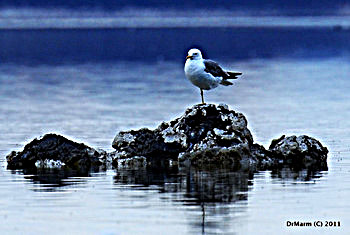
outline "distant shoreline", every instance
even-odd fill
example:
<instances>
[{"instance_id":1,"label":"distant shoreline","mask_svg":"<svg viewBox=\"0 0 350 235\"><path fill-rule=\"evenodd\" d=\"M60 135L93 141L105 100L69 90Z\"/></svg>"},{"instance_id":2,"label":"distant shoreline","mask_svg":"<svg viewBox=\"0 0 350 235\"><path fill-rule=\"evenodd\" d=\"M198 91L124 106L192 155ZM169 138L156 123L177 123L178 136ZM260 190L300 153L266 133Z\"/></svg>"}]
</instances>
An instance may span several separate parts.
<instances>
[{"instance_id":1,"label":"distant shoreline","mask_svg":"<svg viewBox=\"0 0 350 235\"><path fill-rule=\"evenodd\" d=\"M209 16L211 17L197 16L193 17L187 16L182 16L178 17L172 16L168 17L150 16L146 16L134 17L130 16L116 17L111 16L109 17L26 17L20 18L4 17L0 18L0 30L6 30L11 29L15 30L34 29L117 29L128 28L132 29L137 28L224 28L312 28L334 28L342 30L350 30L350 16L322 16L314 17L304 16L300 17L282 16L236 16Z\"/></svg>"}]
</instances>

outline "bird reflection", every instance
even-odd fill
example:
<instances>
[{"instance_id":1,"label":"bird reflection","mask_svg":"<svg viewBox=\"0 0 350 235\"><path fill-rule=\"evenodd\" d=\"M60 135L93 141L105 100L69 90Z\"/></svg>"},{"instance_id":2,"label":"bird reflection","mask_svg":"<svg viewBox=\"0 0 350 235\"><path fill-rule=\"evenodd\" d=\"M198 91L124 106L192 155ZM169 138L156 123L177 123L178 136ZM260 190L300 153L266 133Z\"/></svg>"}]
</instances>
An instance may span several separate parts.
<instances>
[{"instance_id":1,"label":"bird reflection","mask_svg":"<svg viewBox=\"0 0 350 235\"><path fill-rule=\"evenodd\" d=\"M200 214L196 213L188 219L194 234L200 233L205 234L209 231L215 231L219 228L221 229L227 218L232 219L232 214L240 213L247 209L246 203L241 203L237 206L233 207L228 205L248 201L248 193L253 186L253 180L256 172L247 170L243 171L235 171L231 169L216 168L206 169L200 169L193 167L181 168L177 167L150 167L133 169L127 168L122 168L118 169L114 178L115 184L119 184L132 185L132 190L137 190L138 187L144 189L149 186L158 185L157 190L161 193L167 193L171 195L171 200L176 203L179 203L191 211L201 212ZM316 166L312 165L307 167L293 168L286 166L282 166L270 172L272 177L297 181L309 181L322 176L321 171L327 170L327 166ZM220 220L226 218L224 222Z\"/></svg>"},{"instance_id":2,"label":"bird reflection","mask_svg":"<svg viewBox=\"0 0 350 235\"><path fill-rule=\"evenodd\" d=\"M158 165L147 165L147 167L123 167L115 169L115 175L111 176L115 185L121 185L129 190L157 190L158 193L163 194L162 198L168 199L177 206L181 206L191 215L187 220L194 234L200 233L204 234L210 231L217 231L218 228L222 229L228 220L234 220L235 214L243 212L247 209L247 203L249 192L253 187L254 178L256 175L256 171L242 170L238 171L227 168L221 168L213 167L204 169L193 167L180 167L176 165L162 164ZM19 171L13 171L14 174L23 174L24 178L30 180L35 186L30 189L34 191L45 191L47 192L56 191L66 187L72 188L81 187L88 184L90 176L98 177L97 172L104 172L105 169L96 168L94 169L73 169L66 168L62 169L35 169ZM271 178L276 178L283 181L310 181L317 184L316 179L322 177L328 166L320 166L310 165L301 167L281 166L270 171ZM266 172L260 171L259 174Z\"/></svg>"}]
</instances>

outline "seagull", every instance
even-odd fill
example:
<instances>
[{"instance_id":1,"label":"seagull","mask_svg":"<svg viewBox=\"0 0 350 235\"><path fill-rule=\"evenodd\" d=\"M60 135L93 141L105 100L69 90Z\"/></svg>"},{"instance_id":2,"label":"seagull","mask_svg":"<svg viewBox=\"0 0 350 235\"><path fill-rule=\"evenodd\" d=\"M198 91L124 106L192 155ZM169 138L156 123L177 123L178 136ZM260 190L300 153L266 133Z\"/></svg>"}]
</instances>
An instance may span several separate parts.
<instances>
[{"instance_id":1,"label":"seagull","mask_svg":"<svg viewBox=\"0 0 350 235\"><path fill-rule=\"evenodd\" d=\"M196 86L200 88L201 97L202 101L202 104L205 104L203 94L203 90L208 90L216 88L220 84L226 86L232 85L234 84L227 79L237 79L239 75L243 74L240 72L236 72L226 71L221 68L219 64L214 61L207 59L203 59L201 51L194 48L189 50L187 55L184 69L186 77Z\"/></svg>"}]
</instances>

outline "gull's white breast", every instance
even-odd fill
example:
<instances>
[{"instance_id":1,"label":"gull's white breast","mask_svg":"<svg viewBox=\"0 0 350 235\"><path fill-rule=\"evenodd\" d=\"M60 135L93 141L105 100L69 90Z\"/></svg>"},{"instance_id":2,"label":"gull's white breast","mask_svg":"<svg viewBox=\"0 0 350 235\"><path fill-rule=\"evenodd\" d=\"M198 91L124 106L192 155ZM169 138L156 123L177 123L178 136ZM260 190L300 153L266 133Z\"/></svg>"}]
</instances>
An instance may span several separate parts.
<instances>
[{"instance_id":1,"label":"gull's white breast","mask_svg":"<svg viewBox=\"0 0 350 235\"><path fill-rule=\"evenodd\" d=\"M205 90L209 90L217 87L223 78L219 77L215 77L208 73L204 71L205 67L205 66L202 60L190 60L188 59L185 64L184 70L185 72L186 77L196 86L200 88Z\"/></svg>"}]
</instances>

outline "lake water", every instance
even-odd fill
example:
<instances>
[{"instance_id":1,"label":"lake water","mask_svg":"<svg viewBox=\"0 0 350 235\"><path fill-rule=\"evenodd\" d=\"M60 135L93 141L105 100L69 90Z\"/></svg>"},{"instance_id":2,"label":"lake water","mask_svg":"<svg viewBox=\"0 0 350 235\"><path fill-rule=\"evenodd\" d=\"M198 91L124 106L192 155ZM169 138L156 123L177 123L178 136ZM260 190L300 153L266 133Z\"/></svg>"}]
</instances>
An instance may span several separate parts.
<instances>
[{"instance_id":1,"label":"lake water","mask_svg":"<svg viewBox=\"0 0 350 235\"><path fill-rule=\"evenodd\" d=\"M237 28L197 28L87 29L80 30L74 29L0 30L1 51L0 78L0 226L2 234L252 234L291 234L295 233L314 234L345 234L350 228L350 159L350 92L349 31L325 27ZM200 101L199 91L184 77L183 66L186 50L194 45L200 46L207 56L219 61L224 67L242 71L245 75L230 87L221 87L205 93L206 103L227 103L230 108L245 114L256 142L268 147L271 140L285 134L306 134L316 138L329 149L328 171L292 170L249 172L212 171L193 169L112 169L98 172L26 171L11 171L6 169L6 155L13 150L22 150L25 144L35 138L50 132L58 133L93 147L112 151L111 142L118 131L145 127L154 128L163 121L168 121L180 115L188 108ZM336 221L341 227L287 227L287 221L315 222Z\"/></svg>"}]
</instances>

